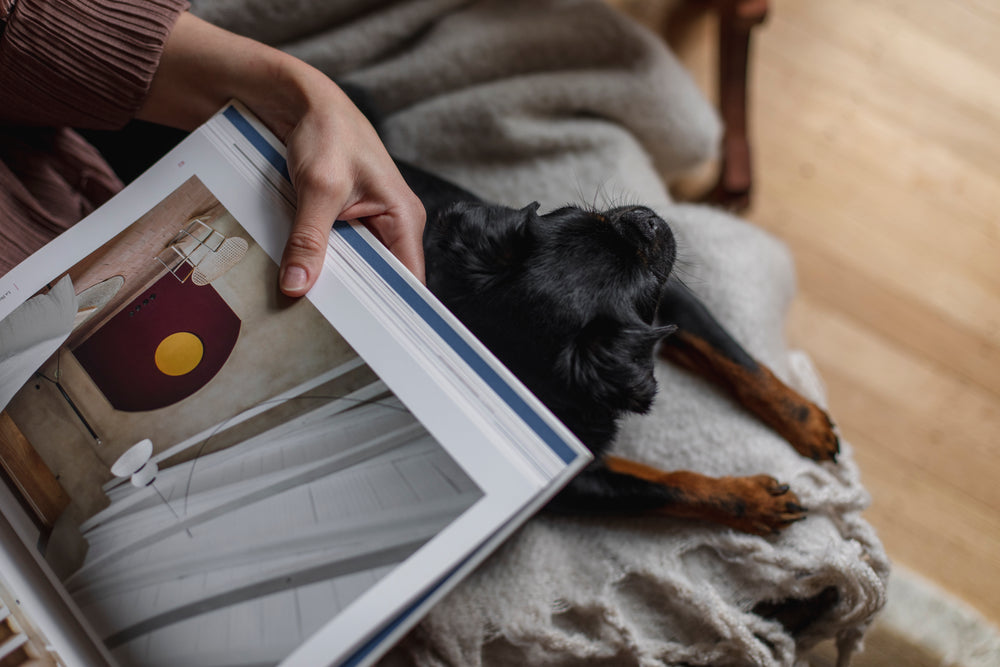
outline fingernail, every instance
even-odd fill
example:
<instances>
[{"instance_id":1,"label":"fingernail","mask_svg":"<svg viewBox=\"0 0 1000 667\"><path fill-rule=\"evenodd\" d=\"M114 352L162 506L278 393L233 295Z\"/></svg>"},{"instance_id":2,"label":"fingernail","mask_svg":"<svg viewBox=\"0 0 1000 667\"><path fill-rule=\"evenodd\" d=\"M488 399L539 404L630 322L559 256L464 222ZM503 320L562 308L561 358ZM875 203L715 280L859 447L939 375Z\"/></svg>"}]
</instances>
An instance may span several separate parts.
<instances>
[{"instance_id":1,"label":"fingernail","mask_svg":"<svg viewBox=\"0 0 1000 667\"><path fill-rule=\"evenodd\" d=\"M280 282L282 289L288 291L298 291L305 287L307 280L307 273L303 268L296 266L289 266L284 269Z\"/></svg>"}]
</instances>

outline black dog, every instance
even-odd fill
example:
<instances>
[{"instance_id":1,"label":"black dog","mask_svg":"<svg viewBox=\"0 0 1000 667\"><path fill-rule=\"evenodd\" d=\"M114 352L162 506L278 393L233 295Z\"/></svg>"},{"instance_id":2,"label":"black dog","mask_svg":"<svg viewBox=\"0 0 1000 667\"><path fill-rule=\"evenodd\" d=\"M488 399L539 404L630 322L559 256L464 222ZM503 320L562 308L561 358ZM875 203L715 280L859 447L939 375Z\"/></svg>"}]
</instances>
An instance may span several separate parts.
<instances>
[{"instance_id":1,"label":"black dog","mask_svg":"<svg viewBox=\"0 0 1000 667\"><path fill-rule=\"evenodd\" d=\"M517 209L491 204L425 171L400 163L401 173L427 209L427 224L424 237L428 286L592 451L597 458L552 501L547 509L575 513L650 513L713 520L750 533L767 534L804 517L805 510L788 487L767 476L714 478L691 472L667 472L605 454L623 413L648 411L655 396L654 351L659 344L660 354L714 381L781 434L802 454L818 460L834 460L839 444L827 414L785 385L744 351L712 317L705 307L671 273L676 247L668 224L647 207L629 206L600 211L568 206L540 216L538 203Z\"/></svg>"}]
</instances>

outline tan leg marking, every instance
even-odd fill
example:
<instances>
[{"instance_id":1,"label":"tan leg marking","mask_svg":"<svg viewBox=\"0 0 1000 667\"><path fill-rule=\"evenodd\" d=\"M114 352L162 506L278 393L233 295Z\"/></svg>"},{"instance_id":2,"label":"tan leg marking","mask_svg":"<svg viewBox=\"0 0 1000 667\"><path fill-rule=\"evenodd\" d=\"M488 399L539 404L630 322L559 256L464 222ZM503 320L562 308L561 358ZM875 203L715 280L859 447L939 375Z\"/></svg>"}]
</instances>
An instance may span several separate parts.
<instances>
[{"instance_id":1,"label":"tan leg marking","mask_svg":"<svg viewBox=\"0 0 1000 667\"><path fill-rule=\"evenodd\" d=\"M743 532L764 535L773 534L790 524L805 517L805 510L789 487L766 475L716 478L689 471L662 471L650 466L615 456L606 456L603 461L609 470L666 486L678 492L678 500L653 512L667 516L705 520L727 525Z\"/></svg>"}]
</instances>

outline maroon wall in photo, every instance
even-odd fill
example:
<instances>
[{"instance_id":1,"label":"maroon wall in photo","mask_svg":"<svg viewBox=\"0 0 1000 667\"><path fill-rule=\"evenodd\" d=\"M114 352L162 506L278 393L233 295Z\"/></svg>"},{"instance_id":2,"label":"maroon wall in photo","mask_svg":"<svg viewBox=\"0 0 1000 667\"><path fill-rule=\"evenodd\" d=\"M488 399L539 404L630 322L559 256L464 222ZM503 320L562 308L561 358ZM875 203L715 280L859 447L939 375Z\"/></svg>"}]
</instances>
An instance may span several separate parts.
<instances>
[{"instance_id":1,"label":"maroon wall in photo","mask_svg":"<svg viewBox=\"0 0 1000 667\"><path fill-rule=\"evenodd\" d=\"M207 384L224 365L236 343L241 327L240 319L211 285L197 286L188 281L182 284L172 274L166 274L127 305L72 352L103 394L115 409L130 412L153 410L168 406L190 396ZM193 370L182 375L171 376L161 372L154 360L156 349L166 337L179 332L188 332L198 337L204 346L203 356Z\"/></svg>"}]
</instances>

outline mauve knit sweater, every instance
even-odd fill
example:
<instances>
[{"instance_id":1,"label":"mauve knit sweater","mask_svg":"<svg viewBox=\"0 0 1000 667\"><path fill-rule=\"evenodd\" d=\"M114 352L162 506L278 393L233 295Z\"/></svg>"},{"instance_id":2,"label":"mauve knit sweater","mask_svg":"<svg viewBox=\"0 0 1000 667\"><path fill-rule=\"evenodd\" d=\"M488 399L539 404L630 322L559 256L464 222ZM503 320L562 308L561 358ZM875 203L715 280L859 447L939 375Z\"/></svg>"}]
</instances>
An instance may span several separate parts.
<instances>
[{"instance_id":1,"label":"mauve knit sweater","mask_svg":"<svg viewBox=\"0 0 1000 667\"><path fill-rule=\"evenodd\" d=\"M96 150L69 128L117 129L130 120L144 101L165 42L179 14L187 8L187 0L0 0L0 213L0 276L112 196L123 185Z\"/></svg>"}]
</instances>

